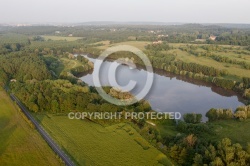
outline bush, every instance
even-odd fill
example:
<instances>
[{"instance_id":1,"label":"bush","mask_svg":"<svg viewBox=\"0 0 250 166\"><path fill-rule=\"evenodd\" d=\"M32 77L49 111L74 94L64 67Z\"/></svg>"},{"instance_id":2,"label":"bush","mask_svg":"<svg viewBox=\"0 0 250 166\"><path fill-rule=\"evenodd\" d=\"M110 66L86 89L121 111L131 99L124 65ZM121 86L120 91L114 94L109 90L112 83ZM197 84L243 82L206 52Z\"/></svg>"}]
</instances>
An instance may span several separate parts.
<instances>
[{"instance_id":1,"label":"bush","mask_svg":"<svg viewBox=\"0 0 250 166\"><path fill-rule=\"evenodd\" d=\"M248 118L250 118L250 105L248 106L241 106L236 109L235 113L235 117L240 119L241 120Z\"/></svg>"},{"instance_id":2,"label":"bush","mask_svg":"<svg viewBox=\"0 0 250 166\"><path fill-rule=\"evenodd\" d=\"M235 113L235 117L242 121L243 120L247 119L247 116L245 112L243 111L238 111Z\"/></svg>"},{"instance_id":3,"label":"bush","mask_svg":"<svg viewBox=\"0 0 250 166\"><path fill-rule=\"evenodd\" d=\"M161 153L161 154L158 155L156 159L159 163L165 166L172 166L173 165L169 160L166 155L165 155Z\"/></svg>"},{"instance_id":4,"label":"bush","mask_svg":"<svg viewBox=\"0 0 250 166\"><path fill-rule=\"evenodd\" d=\"M249 88L250 86L250 78L244 77L243 76L243 80L242 80L245 88Z\"/></svg>"},{"instance_id":5,"label":"bush","mask_svg":"<svg viewBox=\"0 0 250 166\"><path fill-rule=\"evenodd\" d=\"M134 140L145 150L148 150L150 147L149 143L147 141L140 137L136 137Z\"/></svg>"},{"instance_id":6,"label":"bush","mask_svg":"<svg viewBox=\"0 0 250 166\"><path fill-rule=\"evenodd\" d=\"M250 99L250 89L245 89L243 96L247 98L248 99Z\"/></svg>"},{"instance_id":7,"label":"bush","mask_svg":"<svg viewBox=\"0 0 250 166\"><path fill-rule=\"evenodd\" d=\"M184 114L184 116L183 117L185 122L187 123L191 123L195 124L196 123L200 123L202 120L202 114L188 113L189 114Z\"/></svg>"},{"instance_id":8,"label":"bush","mask_svg":"<svg viewBox=\"0 0 250 166\"><path fill-rule=\"evenodd\" d=\"M216 84L217 86L227 89L233 89L236 83L235 81L224 79L218 78L214 78L212 82Z\"/></svg>"},{"instance_id":9,"label":"bush","mask_svg":"<svg viewBox=\"0 0 250 166\"><path fill-rule=\"evenodd\" d=\"M210 121L220 120L231 119L233 118L233 113L231 109L215 109L213 108L209 110L206 114L206 116L209 120Z\"/></svg>"}]
</instances>

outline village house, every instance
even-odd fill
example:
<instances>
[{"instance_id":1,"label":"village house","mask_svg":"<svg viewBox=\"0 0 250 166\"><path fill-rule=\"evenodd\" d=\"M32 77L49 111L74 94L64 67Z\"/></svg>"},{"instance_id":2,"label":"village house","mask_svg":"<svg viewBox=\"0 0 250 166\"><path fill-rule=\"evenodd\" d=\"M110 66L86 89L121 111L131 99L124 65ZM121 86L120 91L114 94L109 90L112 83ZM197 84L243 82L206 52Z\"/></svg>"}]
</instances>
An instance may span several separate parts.
<instances>
[{"instance_id":1,"label":"village house","mask_svg":"<svg viewBox=\"0 0 250 166\"><path fill-rule=\"evenodd\" d=\"M215 41L217 37L213 35L210 35L209 39Z\"/></svg>"},{"instance_id":2,"label":"village house","mask_svg":"<svg viewBox=\"0 0 250 166\"><path fill-rule=\"evenodd\" d=\"M158 38L167 37L169 36L167 35L158 35Z\"/></svg>"},{"instance_id":3,"label":"village house","mask_svg":"<svg viewBox=\"0 0 250 166\"><path fill-rule=\"evenodd\" d=\"M164 43L160 40L158 41L154 41L153 44L160 44Z\"/></svg>"}]
</instances>

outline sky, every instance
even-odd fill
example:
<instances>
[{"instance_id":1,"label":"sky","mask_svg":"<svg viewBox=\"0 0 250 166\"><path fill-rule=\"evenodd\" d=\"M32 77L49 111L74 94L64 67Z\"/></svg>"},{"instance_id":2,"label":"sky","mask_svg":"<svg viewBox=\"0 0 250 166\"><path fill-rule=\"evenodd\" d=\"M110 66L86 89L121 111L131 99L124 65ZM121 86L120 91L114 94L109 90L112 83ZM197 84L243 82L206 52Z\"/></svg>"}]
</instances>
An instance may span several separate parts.
<instances>
[{"instance_id":1,"label":"sky","mask_svg":"<svg viewBox=\"0 0 250 166\"><path fill-rule=\"evenodd\" d=\"M126 22L171 22L194 23L250 23L250 0L0 0L0 23L77 23L82 22L103 21Z\"/></svg>"}]
</instances>

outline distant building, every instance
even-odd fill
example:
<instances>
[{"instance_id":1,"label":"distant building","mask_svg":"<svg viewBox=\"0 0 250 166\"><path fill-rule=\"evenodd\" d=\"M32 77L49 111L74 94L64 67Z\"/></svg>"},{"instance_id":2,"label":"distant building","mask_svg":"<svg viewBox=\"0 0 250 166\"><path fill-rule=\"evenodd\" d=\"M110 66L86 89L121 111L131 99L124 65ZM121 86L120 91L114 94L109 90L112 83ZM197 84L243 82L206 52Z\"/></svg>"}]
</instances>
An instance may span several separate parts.
<instances>
[{"instance_id":1,"label":"distant building","mask_svg":"<svg viewBox=\"0 0 250 166\"><path fill-rule=\"evenodd\" d=\"M71 37L74 35L72 34L67 35L70 37Z\"/></svg>"},{"instance_id":2,"label":"distant building","mask_svg":"<svg viewBox=\"0 0 250 166\"><path fill-rule=\"evenodd\" d=\"M15 26L20 27L32 26L30 25L32 24L18 24Z\"/></svg>"},{"instance_id":3,"label":"distant building","mask_svg":"<svg viewBox=\"0 0 250 166\"><path fill-rule=\"evenodd\" d=\"M158 35L158 38L168 37L168 35Z\"/></svg>"},{"instance_id":4,"label":"distant building","mask_svg":"<svg viewBox=\"0 0 250 166\"><path fill-rule=\"evenodd\" d=\"M10 82L17 82L17 80L15 79L11 79Z\"/></svg>"},{"instance_id":5,"label":"distant building","mask_svg":"<svg viewBox=\"0 0 250 166\"><path fill-rule=\"evenodd\" d=\"M210 35L209 39L215 41L217 37L213 35Z\"/></svg>"},{"instance_id":6,"label":"distant building","mask_svg":"<svg viewBox=\"0 0 250 166\"><path fill-rule=\"evenodd\" d=\"M160 40L158 41L154 41L153 44L160 44L164 43Z\"/></svg>"},{"instance_id":7,"label":"distant building","mask_svg":"<svg viewBox=\"0 0 250 166\"><path fill-rule=\"evenodd\" d=\"M60 34L60 31L55 31L56 34Z\"/></svg>"}]
</instances>

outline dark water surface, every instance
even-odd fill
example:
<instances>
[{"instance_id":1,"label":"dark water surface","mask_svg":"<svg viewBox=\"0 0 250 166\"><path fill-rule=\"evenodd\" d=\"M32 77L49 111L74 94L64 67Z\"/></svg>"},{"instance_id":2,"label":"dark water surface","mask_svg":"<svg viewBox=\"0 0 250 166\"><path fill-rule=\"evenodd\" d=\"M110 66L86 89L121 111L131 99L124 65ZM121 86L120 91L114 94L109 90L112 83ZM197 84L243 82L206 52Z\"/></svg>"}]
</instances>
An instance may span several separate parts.
<instances>
[{"instance_id":1,"label":"dark water surface","mask_svg":"<svg viewBox=\"0 0 250 166\"><path fill-rule=\"evenodd\" d=\"M179 112L183 114L186 113L203 113L203 119L206 120L205 115L207 111L211 108L230 108L234 111L238 106L243 105L242 100L236 93L232 91L228 91L205 82L196 80L190 79L184 76L175 75L167 73L161 70L155 70L153 86L148 94L145 99L149 101L151 105L153 110L163 112ZM115 77L119 85L124 86L128 84L131 79L137 82L136 88L132 90L131 93L136 94L142 90L145 84L147 76L147 72L143 69L130 69L128 66L122 65L117 68ZM100 73L100 78L102 86L111 86L115 84L109 83L108 74L112 63L117 63L115 62L104 61ZM94 86L92 74L88 74L80 78L90 86ZM93 62L95 62L95 59L88 57L87 58Z\"/></svg>"}]
</instances>

